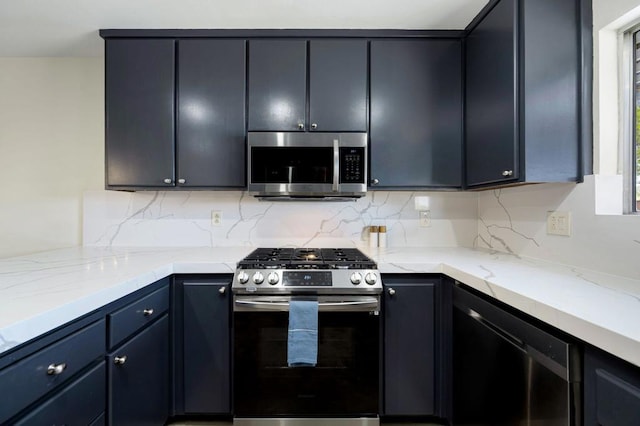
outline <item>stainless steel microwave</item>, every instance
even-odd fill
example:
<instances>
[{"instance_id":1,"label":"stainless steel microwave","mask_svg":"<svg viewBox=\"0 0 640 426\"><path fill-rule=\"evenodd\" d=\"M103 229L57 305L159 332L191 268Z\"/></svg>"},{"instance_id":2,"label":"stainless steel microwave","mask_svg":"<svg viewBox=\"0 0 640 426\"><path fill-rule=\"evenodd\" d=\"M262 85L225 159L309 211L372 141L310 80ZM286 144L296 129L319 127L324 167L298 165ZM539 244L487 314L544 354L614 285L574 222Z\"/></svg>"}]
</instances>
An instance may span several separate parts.
<instances>
[{"instance_id":1,"label":"stainless steel microwave","mask_svg":"<svg viewBox=\"0 0 640 426\"><path fill-rule=\"evenodd\" d=\"M367 187L367 133L358 133L248 132L248 188L257 197L268 199L285 199L289 200L304 199L323 199L328 200L351 199L365 196Z\"/></svg>"}]
</instances>

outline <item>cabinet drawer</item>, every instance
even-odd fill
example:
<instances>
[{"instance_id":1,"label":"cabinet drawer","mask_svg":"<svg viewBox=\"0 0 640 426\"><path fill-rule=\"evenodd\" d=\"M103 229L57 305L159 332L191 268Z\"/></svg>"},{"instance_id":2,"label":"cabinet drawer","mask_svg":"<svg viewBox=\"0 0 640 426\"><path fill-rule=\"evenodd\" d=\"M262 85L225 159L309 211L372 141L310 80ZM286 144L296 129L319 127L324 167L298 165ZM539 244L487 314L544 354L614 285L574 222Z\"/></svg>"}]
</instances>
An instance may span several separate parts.
<instances>
[{"instance_id":1,"label":"cabinet drawer","mask_svg":"<svg viewBox=\"0 0 640 426\"><path fill-rule=\"evenodd\" d=\"M27 425L75 425L82 426L92 424L105 410L106 385L105 387L106 371L105 361L101 363L67 386L54 396L42 404L28 415L15 423L16 426Z\"/></svg>"},{"instance_id":2,"label":"cabinet drawer","mask_svg":"<svg viewBox=\"0 0 640 426\"><path fill-rule=\"evenodd\" d=\"M162 315L169 307L169 300L170 296L169 287L166 286L136 301L109 315L109 349L113 348L138 330Z\"/></svg>"},{"instance_id":3,"label":"cabinet drawer","mask_svg":"<svg viewBox=\"0 0 640 426\"><path fill-rule=\"evenodd\" d=\"M104 356L105 348L105 320L101 320L72 334L24 359L0 372L0 393L2 400L0 407L0 424L20 411L66 381L98 358Z\"/></svg>"}]
</instances>

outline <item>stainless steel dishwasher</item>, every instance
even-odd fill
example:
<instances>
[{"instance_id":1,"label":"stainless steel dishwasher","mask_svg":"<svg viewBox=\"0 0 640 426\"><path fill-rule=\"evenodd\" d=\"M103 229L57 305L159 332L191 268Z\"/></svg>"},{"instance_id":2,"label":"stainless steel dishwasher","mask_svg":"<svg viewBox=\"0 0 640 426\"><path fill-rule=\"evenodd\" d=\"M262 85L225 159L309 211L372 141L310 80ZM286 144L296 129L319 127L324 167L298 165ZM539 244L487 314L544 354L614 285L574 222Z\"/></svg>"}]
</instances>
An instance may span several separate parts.
<instances>
[{"instance_id":1,"label":"stainless steel dishwasher","mask_svg":"<svg viewBox=\"0 0 640 426\"><path fill-rule=\"evenodd\" d=\"M558 332L550 331L550 327L538 326L501 307L459 283L453 290L453 425L546 425L581 425L581 373L579 348Z\"/></svg>"}]
</instances>

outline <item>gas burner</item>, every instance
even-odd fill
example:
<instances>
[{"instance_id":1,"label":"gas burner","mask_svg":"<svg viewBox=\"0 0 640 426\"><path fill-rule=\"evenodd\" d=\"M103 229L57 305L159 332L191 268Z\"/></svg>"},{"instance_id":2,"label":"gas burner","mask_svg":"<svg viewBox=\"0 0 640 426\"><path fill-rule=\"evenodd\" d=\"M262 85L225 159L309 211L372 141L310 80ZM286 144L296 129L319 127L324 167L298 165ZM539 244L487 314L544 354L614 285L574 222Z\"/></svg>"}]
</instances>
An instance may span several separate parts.
<instances>
[{"instance_id":1,"label":"gas burner","mask_svg":"<svg viewBox=\"0 0 640 426\"><path fill-rule=\"evenodd\" d=\"M258 248L239 262L232 287L232 291L244 293L252 292L303 293L327 294L339 291L345 294L381 292L382 286L376 263L356 248Z\"/></svg>"}]
</instances>

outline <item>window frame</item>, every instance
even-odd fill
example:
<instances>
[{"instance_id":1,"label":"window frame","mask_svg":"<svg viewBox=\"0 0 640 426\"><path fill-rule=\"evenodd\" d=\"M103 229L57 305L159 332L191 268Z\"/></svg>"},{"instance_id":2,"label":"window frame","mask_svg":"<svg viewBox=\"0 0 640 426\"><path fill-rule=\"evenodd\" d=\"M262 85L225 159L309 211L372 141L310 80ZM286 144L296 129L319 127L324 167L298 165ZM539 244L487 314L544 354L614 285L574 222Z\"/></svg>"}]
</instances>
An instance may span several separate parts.
<instances>
[{"instance_id":1,"label":"window frame","mask_svg":"<svg viewBox=\"0 0 640 426\"><path fill-rule=\"evenodd\" d=\"M625 214L640 214L639 203L637 199L638 194L636 182L640 175L636 170L637 164L636 149L640 142L640 132L637 128L637 121L640 117L636 104L640 99L640 93L636 93L636 80L640 91L640 53L636 47L636 34L638 34L638 42L640 46L640 23L637 22L622 32L621 72L621 80L622 123L621 140L619 148L619 162L622 166L624 203L623 208Z\"/></svg>"}]
</instances>

